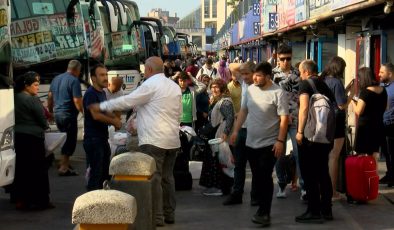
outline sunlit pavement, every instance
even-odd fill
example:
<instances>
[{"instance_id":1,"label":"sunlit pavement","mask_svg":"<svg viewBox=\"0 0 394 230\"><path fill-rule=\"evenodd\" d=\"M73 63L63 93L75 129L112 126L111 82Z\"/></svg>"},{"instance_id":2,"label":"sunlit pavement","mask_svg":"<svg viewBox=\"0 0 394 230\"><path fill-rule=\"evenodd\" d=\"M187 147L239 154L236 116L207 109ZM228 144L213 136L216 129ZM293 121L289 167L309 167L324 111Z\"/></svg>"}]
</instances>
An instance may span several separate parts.
<instances>
[{"instance_id":1,"label":"sunlit pavement","mask_svg":"<svg viewBox=\"0 0 394 230\"><path fill-rule=\"evenodd\" d=\"M271 229L394 229L394 205L390 202L394 201L394 188L389 189L381 185L379 198L366 205L360 205L348 204L345 200L333 202L333 210L334 220L323 224L299 224L294 221L294 217L305 211L306 207L300 200L300 191L292 192L287 188L287 199L276 199L277 186L275 188L271 216ZM75 198L82 194L86 191L84 186L85 182L84 174L85 158L81 143L78 143L77 152L72 159L72 165L81 175L73 177L58 177L56 167L52 167L49 172L51 185L51 199L57 208L50 210L35 212L26 212L16 211L13 204L10 204L8 196L2 189L0 193L0 229L15 230L45 230L49 229L64 230L70 230L74 227L71 223L71 211ZM242 204L233 206L223 206L222 203L225 197L206 197L201 194L202 188L197 185L199 181L195 180L193 190L177 192L177 204L175 224L159 228L165 230L211 229L215 230L236 229L257 229L261 227L251 222L251 218L258 208L250 206L250 172L249 172ZM379 162L380 174L384 174L385 166L384 162Z\"/></svg>"}]
</instances>

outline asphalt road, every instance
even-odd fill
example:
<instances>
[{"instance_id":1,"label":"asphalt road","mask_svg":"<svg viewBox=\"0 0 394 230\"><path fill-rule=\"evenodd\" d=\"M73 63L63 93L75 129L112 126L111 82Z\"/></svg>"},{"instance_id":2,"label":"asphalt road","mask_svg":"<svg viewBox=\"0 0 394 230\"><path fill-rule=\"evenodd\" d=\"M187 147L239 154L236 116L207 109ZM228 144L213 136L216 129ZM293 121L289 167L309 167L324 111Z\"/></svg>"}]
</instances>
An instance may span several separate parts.
<instances>
[{"instance_id":1,"label":"asphalt road","mask_svg":"<svg viewBox=\"0 0 394 230\"><path fill-rule=\"evenodd\" d=\"M366 205L358 205L348 204L345 200L334 202L333 209L334 221L318 225L295 224L294 217L304 212L306 207L299 199L299 191L295 192L287 191L288 199L281 199L273 198L272 211L272 222L271 229L394 229L394 205L389 201L394 200L394 189L388 189L381 185L380 195L377 200L373 201ZM80 195L86 192L84 185L85 181L84 175L85 161L84 152L79 142L76 153L72 160L72 164L81 175L73 177L58 177L55 165L49 171L51 186L51 199L57 208L49 210L34 212L23 212L15 210L14 205L9 202L8 195L0 188L0 230L46 230L50 229L63 230L70 230L74 228L71 222L71 214L74 201ZM197 185L199 181L195 180L193 190L177 192L176 223L157 229L170 230L183 230L212 229L216 230L233 229L256 229L260 226L253 224L250 220L257 208L249 205L250 177L249 171L245 190L244 201L243 205L229 206L222 206L224 197L206 197L201 194L202 188ZM384 171L384 162L379 164L381 175Z\"/></svg>"}]
</instances>

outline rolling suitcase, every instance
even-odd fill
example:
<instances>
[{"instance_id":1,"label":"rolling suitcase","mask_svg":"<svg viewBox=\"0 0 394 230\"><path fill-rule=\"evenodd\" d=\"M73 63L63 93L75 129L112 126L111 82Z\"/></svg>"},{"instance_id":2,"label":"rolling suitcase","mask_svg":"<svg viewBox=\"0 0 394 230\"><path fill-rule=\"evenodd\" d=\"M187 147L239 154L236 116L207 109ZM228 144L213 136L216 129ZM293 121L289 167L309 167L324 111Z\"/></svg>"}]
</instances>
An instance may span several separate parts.
<instances>
[{"instance_id":1,"label":"rolling suitcase","mask_svg":"<svg viewBox=\"0 0 394 230\"><path fill-rule=\"evenodd\" d=\"M193 182L192 178L192 174L190 173L189 166L189 159L190 143L189 143L185 133L181 131L180 132L181 148L177 155L173 171L175 183L175 188L177 191L184 190L191 190Z\"/></svg>"},{"instance_id":2,"label":"rolling suitcase","mask_svg":"<svg viewBox=\"0 0 394 230\"><path fill-rule=\"evenodd\" d=\"M345 163L346 167L346 187L348 199L356 201L363 202L376 199L378 195L379 181L379 177L377 173L376 160L371 156L364 156L357 155L353 156L348 156Z\"/></svg>"}]
</instances>

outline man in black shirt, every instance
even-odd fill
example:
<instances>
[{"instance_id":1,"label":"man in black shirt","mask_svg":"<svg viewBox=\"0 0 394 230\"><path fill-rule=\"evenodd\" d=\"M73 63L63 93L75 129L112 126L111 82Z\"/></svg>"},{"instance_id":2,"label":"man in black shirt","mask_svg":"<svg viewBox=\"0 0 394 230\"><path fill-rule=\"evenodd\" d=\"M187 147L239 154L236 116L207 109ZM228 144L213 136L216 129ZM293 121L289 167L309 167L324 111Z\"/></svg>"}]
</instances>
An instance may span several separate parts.
<instances>
[{"instance_id":1,"label":"man in black shirt","mask_svg":"<svg viewBox=\"0 0 394 230\"><path fill-rule=\"evenodd\" d=\"M332 220L331 200L332 198L332 186L328 166L328 157L329 153L332 148L332 143L328 144L318 143L307 140L304 136L304 130L305 128L309 110L309 100L314 93L314 91L307 79L312 79L318 92L326 96L332 101L335 99L325 82L317 78L317 66L315 62L311 60L305 60L299 65L300 76L302 80L299 86L299 100L300 104L299 113L299 118L296 138L298 146L300 167L302 177L304 181L308 199L308 208L305 213L295 218L296 222L305 223L322 223L324 217L324 220Z\"/></svg>"},{"instance_id":2,"label":"man in black shirt","mask_svg":"<svg viewBox=\"0 0 394 230\"><path fill-rule=\"evenodd\" d=\"M83 98L83 105L85 113L84 122L84 142L83 144L86 154L88 170L88 175L87 190L90 191L102 188L103 182L109 178L108 172L109 168L111 151L108 141L108 124L113 125L117 128L121 128L121 123L120 118L112 114L108 114L94 111L89 109L89 105L102 102L106 100L106 95L103 89L108 87L108 76L106 67L100 63L94 67L91 71L92 86L88 88Z\"/></svg>"}]
</instances>

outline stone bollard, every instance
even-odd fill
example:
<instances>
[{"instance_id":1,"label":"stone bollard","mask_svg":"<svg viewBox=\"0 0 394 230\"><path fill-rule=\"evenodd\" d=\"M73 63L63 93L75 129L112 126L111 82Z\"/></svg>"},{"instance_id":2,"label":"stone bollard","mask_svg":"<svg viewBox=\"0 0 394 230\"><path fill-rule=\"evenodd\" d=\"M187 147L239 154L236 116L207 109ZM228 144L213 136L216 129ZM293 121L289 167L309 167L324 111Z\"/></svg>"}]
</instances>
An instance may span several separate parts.
<instances>
[{"instance_id":1,"label":"stone bollard","mask_svg":"<svg viewBox=\"0 0 394 230\"><path fill-rule=\"evenodd\" d=\"M126 193L114 190L96 190L84 194L80 196L75 200L72 212L72 223L79 225L73 229L79 230L131 230L137 214L137 206L136 199L132 196Z\"/></svg>"},{"instance_id":2,"label":"stone bollard","mask_svg":"<svg viewBox=\"0 0 394 230\"><path fill-rule=\"evenodd\" d=\"M110 184L111 188L125 192L135 197L139 204L137 209L138 213L134 226L136 230L152 230L156 229L156 222L154 208L155 202L153 199L153 185L152 178L156 170L156 164L153 158L145 154L138 152L133 153L125 153L115 156L111 161L109 170L109 174L113 176Z\"/></svg>"}]
</instances>

